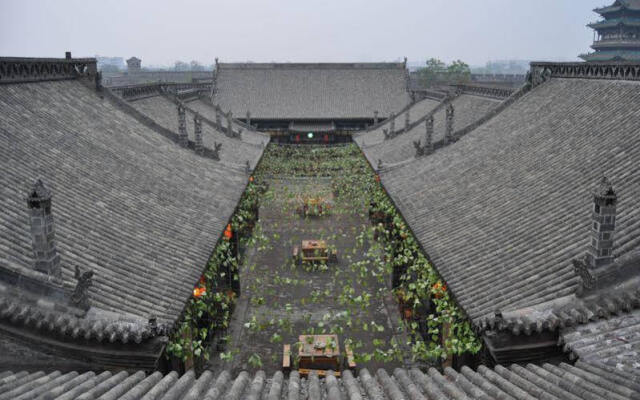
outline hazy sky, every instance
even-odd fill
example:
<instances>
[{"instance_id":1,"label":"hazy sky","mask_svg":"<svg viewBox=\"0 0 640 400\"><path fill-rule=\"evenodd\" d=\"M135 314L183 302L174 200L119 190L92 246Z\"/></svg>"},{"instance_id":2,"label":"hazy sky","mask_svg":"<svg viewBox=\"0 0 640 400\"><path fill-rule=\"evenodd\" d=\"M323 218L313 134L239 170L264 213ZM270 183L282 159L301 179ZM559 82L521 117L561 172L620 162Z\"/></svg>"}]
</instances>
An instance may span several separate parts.
<instances>
[{"instance_id":1,"label":"hazy sky","mask_svg":"<svg viewBox=\"0 0 640 400\"><path fill-rule=\"evenodd\" d=\"M484 65L486 61L498 59L573 60L579 53L586 52L594 34L584 25L598 18L591 10L614 0L345 0L227 0L135 0L0 0L0 56L62 57L67 49L76 57L101 55L129 57L135 55L143 60L143 65L173 64L175 60L196 60L210 65L217 56L222 61L284 62L391 61L407 56L410 61L421 61L434 56L446 60L461 59L472 65Z\"/></svg>"}]
</instances>

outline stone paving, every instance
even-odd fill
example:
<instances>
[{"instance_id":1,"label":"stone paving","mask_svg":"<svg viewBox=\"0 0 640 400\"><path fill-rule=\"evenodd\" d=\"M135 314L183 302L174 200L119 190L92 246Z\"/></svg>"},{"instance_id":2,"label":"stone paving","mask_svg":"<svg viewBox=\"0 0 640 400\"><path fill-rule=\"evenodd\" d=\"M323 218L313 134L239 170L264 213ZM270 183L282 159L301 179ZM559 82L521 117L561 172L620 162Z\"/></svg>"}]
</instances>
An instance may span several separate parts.
<instances>
[{"instance_id":1,"label":"stone paving","mask_svg":"<svg viewBox=\"0 0 640 400\"><path fill-rule=\"evenodd\" d=\"M289 180L285 182L271 181L270 198L262 202L258 230L266 240L260 240L248 248L246 260L241 268L242 294L233 317L230 332L232 342L228 349L234 355L230 365L234 370L259 368L271 373L281 369L283 344L291 344L294 350L299 335L307 333L338 333L340 349L344 352L344 340L348 338L354 342L354 351L357 357L372 355L371 361L357 363L359 367L365 367L375 370L380 367L392 368L401 364L398 360L383 362L380 352L388 350L390 340L398 330L400 314L389 300L390 277L387 272L374 276L375 269L372 263L367 264L367 271L358 263L366 259L371 238L363 240L363 232L371 233L366 206L358 210L344 211L349 207L338 199L332 199L334 208L330 215L318 217L301 217L295 213L296 204L294 192L332 197L330 190L330 181L319 178ZM296 265L291 258L292 247L304 239L324 239L338 250L338 264L318 265ZM261 366L257 364L257 354L260 358ZM220 362L212 358L214 364Z\"/></svg>"}]
</instances>

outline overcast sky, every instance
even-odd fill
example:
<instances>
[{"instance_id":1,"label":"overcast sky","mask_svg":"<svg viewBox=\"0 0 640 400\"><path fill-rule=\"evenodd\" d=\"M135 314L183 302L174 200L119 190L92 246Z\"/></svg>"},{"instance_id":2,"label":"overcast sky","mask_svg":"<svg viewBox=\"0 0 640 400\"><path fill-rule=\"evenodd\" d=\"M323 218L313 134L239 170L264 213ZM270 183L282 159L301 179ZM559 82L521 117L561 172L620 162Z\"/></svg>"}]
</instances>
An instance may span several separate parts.
<instances>
[{"instance_id":1,"label":"overcast sky","mask_svg":"<svg viewBox=\"0 0 640 400\"><path fill-rule=\"evenodd\" d=\"M484 65L488 60L505 59L548 60L575 60L579 53L586 52L593 39L593 33L584 25L598 18L591 10L614 0L273 0L134 0L0 0L0 56L62 57L67 49L76 57L101 55L129 57L135 55L143 60L143 65L172 65L175 60L197 60L210 65L217 56L222 61L286 62L391 61L407 56L410 61L421 61L434 56L447 61L461 59L472 65Z\"/></svg>"}]
</instances>

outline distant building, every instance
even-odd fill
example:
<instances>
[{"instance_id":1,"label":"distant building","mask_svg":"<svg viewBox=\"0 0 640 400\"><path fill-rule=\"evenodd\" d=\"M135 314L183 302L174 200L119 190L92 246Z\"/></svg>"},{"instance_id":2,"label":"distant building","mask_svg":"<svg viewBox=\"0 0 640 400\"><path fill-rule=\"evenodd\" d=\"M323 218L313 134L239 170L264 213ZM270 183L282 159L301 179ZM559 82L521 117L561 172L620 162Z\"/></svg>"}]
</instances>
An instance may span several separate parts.
<instances>
[{"instance_id":1,"label":"distant building","mask_svg":"<svg viewBox=\"0 0 640 400\"><path fill-rule=\"evenodd\" d=\"M129 72L139 72L141 69L141 59L139 59L135 57L132 57L126 61L127 63L127 67Z\"/></svg>"},{"instance_id":2,"label":"distant building","mask_svg":"<svg viewBox=\"0 0 640 400\"><path fill-rule=\"evenodd\" d=\"M640 0L616 0L612 5L605 7L595 9L594 11L602 16L602 20L586 25L595 30L593 48L595 52L580 55L580 57L586 61L640 61Z\"/></svg>"},{"instance_id":3,"label":"distant building","mask_svg":"<svg viewBox=\"0 0 640 400\"><path fill-rule=\"evenodd\" d=\"M213 81L212 102L226 112L230 111L235 116L251 115L251 124L262 130L271 132L275 141L308 142L350 140L350 132L363 129L379 118L383 119L407 106L410 102L408 87L409 74L404 62L394 63L217 63Z\"/></svg>"}]
</instances>

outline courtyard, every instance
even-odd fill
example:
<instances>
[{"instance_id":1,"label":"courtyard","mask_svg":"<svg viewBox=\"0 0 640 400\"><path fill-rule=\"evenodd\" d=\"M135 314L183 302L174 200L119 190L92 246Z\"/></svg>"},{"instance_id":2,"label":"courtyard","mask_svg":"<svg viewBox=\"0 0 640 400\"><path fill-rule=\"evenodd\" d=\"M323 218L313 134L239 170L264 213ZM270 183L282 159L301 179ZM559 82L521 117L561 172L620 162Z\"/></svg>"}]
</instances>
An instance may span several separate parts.
<instances>
[{"instance_id":1,"label":"courtyard","mask_svg":"<svg viewBox=\"0 0 640 400\"><path fill-rule=\"evenodd\" d=\"M234 369L261 369L272 372L282 369L283 345L291 345L292 365L296 366L300 335L337 334L343 366L346 346L352 348L356 365L374 370L383 366L401 366L404 355L403 346L406 342L401 317L391 291L391 273L382 259L381 245L374 238L374 229L369 220L366 195L344 184L350 173L360 174L367 165L361 155L347 145L342 152L353 152L345 156L330 157L328 161L313 164L291 158L282 163L271 160L261 180L269 186L260 203L259 220L246 247L244 261L240 267L242 294L239 299L230 325L228 349L223 356ZM337 253L336 260L304 261L295 259L292 254L296 246L301 253L303 241L325 241L328 253ZM312 159L314 152L326 153L330 148L307 147Z\"/></svg>"}]
</instances>

